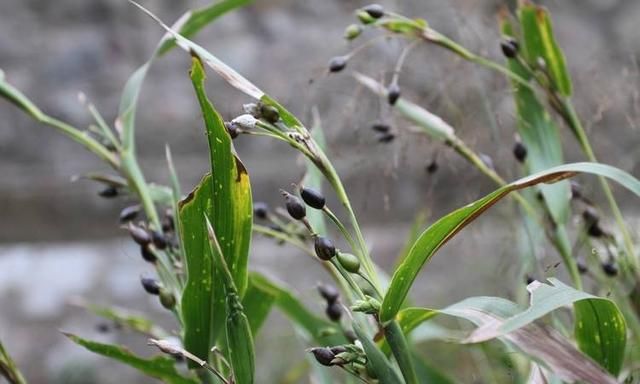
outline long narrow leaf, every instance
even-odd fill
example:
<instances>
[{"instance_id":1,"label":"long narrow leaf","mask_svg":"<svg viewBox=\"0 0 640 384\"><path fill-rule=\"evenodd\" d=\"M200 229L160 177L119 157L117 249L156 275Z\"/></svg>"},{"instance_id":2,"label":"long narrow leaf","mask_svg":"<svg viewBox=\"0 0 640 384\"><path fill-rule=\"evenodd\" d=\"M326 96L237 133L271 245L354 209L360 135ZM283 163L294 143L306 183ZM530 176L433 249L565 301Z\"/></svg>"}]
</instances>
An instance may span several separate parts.
<instances>
[{"instance_id":1,"label":"long narrow leaf","mask_svg":"<svg viewBox=\"0 0 640 384\"><path fill-rule=\"evenodd\" d=\"M121 362L134 368L146 375L159 379L168 384L196 384L200 382L180 375L175 368L176 363L174 359L162 356L157 357L150 359L145 359L135 355L124 347L96 342L84 339L69 333L64 333L70 340L77 344L82 346L92 352L112 359Z\"/></svg>"},{"instance_id":2,"label":"long narrow leaf","mask_svg":"<svg viewBox=\"0 0 640 384\"><path fill-rule=\"evenodd\" d=\"M6 350L0 341L0 376L4 377L10 384L26 384L26 381L19 370L17 366L11 357Z\"/></svg>"},{"instance_id":3,"label":"long narrow leaf","mask_svg":"<svg viewBox=\"0 0 640 384\"><path fill-rule=\"evenodd\" d=\"M477 218L486 210L511 192L541 183L552 183L573 176L578 173L590 173L610 178L640 196L640 181L624 171L607 165L595 163L573 163L552 168L521 179L504 186L484 197L443 217L424 231L414 245L409 255L394 273L391 284L384 298L381 309L380 319L383 323L392 320L398 312L420 270L435 252L467 225Z\"/></svg>"}]
</instances>

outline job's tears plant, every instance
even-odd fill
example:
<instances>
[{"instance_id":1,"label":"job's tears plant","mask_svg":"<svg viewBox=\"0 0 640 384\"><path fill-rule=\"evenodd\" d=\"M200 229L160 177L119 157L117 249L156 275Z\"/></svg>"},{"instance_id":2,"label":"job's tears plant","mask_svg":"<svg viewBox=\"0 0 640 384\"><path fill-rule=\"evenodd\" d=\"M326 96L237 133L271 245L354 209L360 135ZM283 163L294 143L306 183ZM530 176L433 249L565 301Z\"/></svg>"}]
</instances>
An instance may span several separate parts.
<instances>
[{"instance_id":1,"label":"job's tears plant","mask_svg":"<svg viewBox=\"0 0 640 384\"><path fill-rule=\"evenodd\" d=\"M256 377L254 341L272 307L278 308L300 331L312 369L299 369L297 351L278 351L278 355L293 362L288 382L303 381L303 375L323 383L451 383L455 374L429 365L431 348L423 350L421 334L452 343L481 344L492 369L478 373L484 382L494 382L507 365L511 382L577 382L600 383L632 382L638 371L640 331L638 308L640 265L635 246L605 177L640 195L640 181L624 171L595 161L595 154L571 102L572 87L562 51L555 40L548 11L523 0L513 15L504 10L499 16L503 39L495 44L505 57L504 64L480 56L431 28L425 20L405 17L375 4L358 9L344 36L355 43L368 31L407 40L386 85L362 73L353 73L354 78L434 141L441 141L498 185L495 191L445 216L424 229L424 218L419 218L391 276L386 275L372 259L349 196L327 153L318 117L310 129L282 105L188 37L219 16L250 1L224 0L202 9L187 12L171 28L134 2L167 31L149 61L132 74L123 91L118 118L111 127L92 104L84 102L96 122L86 132L43 112L2 76L0 95L40 123L57 129L95 154L112 168L113 173L85 175L104 185L101 196L112 199L124 195L139 201L120 212L119 221L140 249L142 259L154 265L158 276L141 276L142 287L174 315L180 328L178 341L147 319L114 309L83 303L89 311L146 336L162 355L147 359L134 355L122 346L99 343L66 333L70 340L92 351L127 364L147 375L169 383L258 383L266 380ZM539 260L520 258L530 300L525 307L498 297L471 297L442 309L415 307L408 294L418 274L444 244L501 199L510 195L520 208L518 218L541 234L538 238L553 245L571 279L572 287L552 277L543 283L530 277L534 273L541 278ZM505 76L513 88L518 128L513 153L525 177L509 183L498 173L487 156L475 152L446 121L404 97L399 85L403 64L411 50L434 44L457 56ZM211 170L191 192L183 196L168 147L166 151L171 186L148 183L136 161L135 116L138 95L151 62L177 46L193 57L189 74L208 138ZM291 190L282 189L284 210L252 200L249 173L235 153L232 139L263 135L290 145L307 160L306 174ZM248 268L249 245L254 232L299 249L321 265L334 282L317 285L326 313L314 314L291 290ZM244 114L224 121L205 92L207 66L253 100L243 106ZM566 179L581 173L597 174L617 227L603 226L597 205ZM569 127L590 162L563 164L559 123ZM348 53L331 58L326 72L331 76L345 76L348 60L356 60L359 49L375 41L375 37ZM13 384L26 382L1 344L0 373ZM476 326L470 331L435 327L434 318L444 316L466 319ZM383 144L403 132L380 120L371 127ZM579 251L586 246L605 248L608 258ZM431 174L438 170L437 160L430 159L425 170ZM571 307L572 317L559 316L556 309ZM576 209L582 219L576 227L569 219ZM329 206L326 195L333 195L339 206ZM586 278L594 294L582 290ZM504 347L486 343L498 339ZM612 296L598 297L606 289ZM347 246L340 250L335 239ZM177 365L186 358L187 368Z\"/></svg>"}]
</instances>

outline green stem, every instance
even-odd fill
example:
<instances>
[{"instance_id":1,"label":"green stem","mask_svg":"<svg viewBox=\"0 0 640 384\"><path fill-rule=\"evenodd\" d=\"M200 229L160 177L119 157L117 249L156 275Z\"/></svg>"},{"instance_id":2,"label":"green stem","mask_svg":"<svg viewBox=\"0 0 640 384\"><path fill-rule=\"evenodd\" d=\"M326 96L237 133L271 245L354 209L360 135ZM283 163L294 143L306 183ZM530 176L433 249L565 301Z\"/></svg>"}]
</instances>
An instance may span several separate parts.
<instances>
[{"instance_id":1,"label":"green stem","mask_svg":"<svg viewBox=\"0 0 640 384\"><path fill-rule=\"evenodd\" d=\"M564 226L557 226L552 237L552 241L558 251L559 252L563 262L567 269L574 285L576 289L581 290L583 289L582 281L575 258L573 256L570 241L568 235Z\"/></svg>"},{"instance_id":2,"label":"green stem","mask_svg":"<svg viewBox=\"0 0 640 384\"><path fill-rule=\"evenodd\" d=\"M356 244L353 239L351 235L344 225L335 215L329 208L325 206L322 210L336 226L340 231L347 242L353 251L356 252L357 248Z\"/></svg>"},{"instance_id":3,"label":"green stem","mask_svg":"<svg viewBox=\"0 0 640 384\"><path fill-rule=\"evenodd\" d=\"M396 360L405 380L406 384L418 384L418 381L407 341L398 322L394 320L384 326L383 330L388 344Z\"/></svg>"}]
</instances>

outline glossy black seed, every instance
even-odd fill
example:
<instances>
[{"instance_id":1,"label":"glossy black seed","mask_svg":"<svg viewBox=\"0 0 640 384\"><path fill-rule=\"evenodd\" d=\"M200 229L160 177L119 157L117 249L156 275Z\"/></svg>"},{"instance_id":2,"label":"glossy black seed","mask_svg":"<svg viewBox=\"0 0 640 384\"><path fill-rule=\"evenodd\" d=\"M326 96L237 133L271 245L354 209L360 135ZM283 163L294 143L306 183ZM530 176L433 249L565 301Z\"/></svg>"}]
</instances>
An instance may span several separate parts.
<instances>
[{"instance_id":1,"label":"glossy black seed","mask_svg":"<svg viewBox=\"0 0 640 384\"><path fill-rule=\"evenodd\" d=\"M168 244L168 241L166 237L162 232L153 230L152 232L151 230L152 241L155 247L158 249L162 250L166 248Z\"/></svg>"},{"instance_id":2,"label":"glossy black seed","mask_svg":"<svg viewBox=\"0 0 640 384\"><path fill-rule=\"evenodd\" d=\"M334 287L335 286L322 284L318 286L318 291L323 298L329 303L332 303L339 299L339 293L337 289Z\"/></svg>"},{"instance_id":3,"label":"glossy black seed","mask_svg":"<svg viewBox=\"0 0 640 384\"><path fill-rule=\"evenodd\" d=\"M381 5L377 4L371 4L361 8L370 16L375 19L381 18L384 14L385 13L384 9Z\"/></svg>"},{"instance_id":4,"label":"glossy black seed","mask_svg":"<svg viewBox=\"0 0 640 384\"><path fill-rule=\"evenodd\" d=\"M326 314L329 319L335 322L339 321L342 315L342 305L338 302L329 303L325 311Z\"/></svg>"},{"instance_id":5,"label":"glossy black seed","mask_svg":"<svg viewBox=\"0 0 640 384\"><path fill-rule=\"evenodd\" d=\"M302 220L306 215L306 207L304 203L297 197L283 190L282 193L285 198L285 206L290 216L296 220Z\"/></svg>"},{"instance_id":6,"label":"glossy black seed","mask_svg":"<svg viewBox=\"0 0 640 384\"><path fill-rule=\"evenodd\" d=\"M241 133L239 127L238 129L237 125L230 122L225 122L224 125L232 140L233 139L234 139Z\"/></svg>"},{"instance_id":7,"label":"glossy black seed","mask_svg":"<svg viewBox=\"0 0 640 384\"><path fill-rule=\"evenodd\" d=\"M436 172L438 169L439 168L438 164L436 160L433 160L427 165L425 169L428 174L432 174Z\"/></svg>"},{"instance_id":8,"label":"glossy black seed","mask_svg":"<svg viewBox=\"0 0 640 384\"><path fill-rule=\"evenodd\" d=\"M348 59L346 56L337 56L332 58L329 62L329 71L333 73L339 72L343 70L346 67Z\"/></svg>"},{"instance_id":9,"label":"glossy black seed","mask_svg":"<svg viewBox=\"0 0 640 384\"><path fill-rule=\"evenodd\" d=\"M266 203L262 202L255 202L253 206L253 208L254 216L260 219L265 219L268 217L269 207Z\"/></svg>"},{"instance_id":10,"label":"glossy black seed","mask_svg":"<svg viewBox=\"0 0 640 384\"><path fill-rule=\"evenodd\" d=\"M391 129L391 127L387 124L381 122L377 122L377 123L372 124L371 129L377 132L382 133L386 133L390 131Z\"/></svg>"},{"instance_id":11,"label":"glossy black seed","mask_svg":"<svg viewBox=\"0 0 640 384\"><path fill-rule=\"evenodd\" d=\"M608 276L612 277L617 276L618 272L618 269L614 262L610 261L611 262L603 263L602 266L603 272Z\"/></svg>"},{"instance_id":12,"label":"glossy black seed","mask_svg":"<svg viewBox=\"0 0 640 384\"><path fill-rule=\"evenodd\" d=\"M125 207L120 213L119 218L120 223L124 223L135 220L139 214L140 210L140 205L133 205L131 206Z\"/></svg>"},{"instance_id":13,"label":"glossy black seed","mask_svg":"<svg viewBox=\"0 0 640 384\"><path fill-rule=\"evenodd\" d=\"M314 241L314 248L317 256L321 259L327 261L333 258L336 254L336 250L334 245L332 241L327 238L321 236L317 236Z\"/></svg>"},{"instance_id":14,"label":"glossy black seed","mask_svg":"<svg viewBox=\"0 0 640 384\"><path fill-rule=\"evenodd\" d=\"M146 292L153 295L158 295L160 294L160 290L161 288L159 283L156 279L145 277L141 277L141 283Z\"/></svg>"},{"instance_id":15,"label":"glossy black seed","mask_svg":"<svg viewBox=\"0 0 640 384\"><path fill-rule=\"evenodd\" d=\"M113 198L118 196L119 192L117 188L113 186L108 186L102 190L98 193L98 195L104 198Z\"/></svg>"},{"instance_id":16,"label":"glossy black seed","mask_svg":"<svg viewBox=\"0 0 640 384\"><path fill-rule=\"evenodd\" d=\"M332 365L332 361L335 357L335 356L331 351L330 349L326 348L312 348L310 351L314 356L316 360L319 363L325 366L330 366Z\"/></svg>"},{"instance_id":17,"label":"glossy black seed","mask_svg":"<svg viewBox=\"0 0 640 384\"><path fill-rule=\"evenodd\" d=\"M261 104L260 107L260 111L261 117L265 119L269 123L273 124L279 121L280 117L278 109L276 107L269 105Z\"/></svg>"},{"instance_id":18,"label":"glossy black seed","mask_svg":"<svg viewBox=\"0 0 640 384\"><path fill-rule=\"evenodd\" d=\"M513 150L513 154L516 159L521 163L525 161L527 154L527 150L523 143L519 141L517 141L514 145Z\"/></svg>"},{"instance_id":19,"label":"glossy black seed","mask_svg":"<svg viewBox=\"0 0 640 384\"><path fill-rule=\"evenodd\" d=\"M146 261L151 263L155 263L157 259L155 255L149 247L148 245L142 245L140 246L141 254L142 258Z\"/></svg>"},{"instance_id":20,"label":"glossy black seed","mask_svg":"<svg viewBox=\"0 0 640 384\"><path fill-rule=\"evenodd\" d=\"M130 222L127 228L132 238L137 244L142 245L148 245L151 241L151 237L148 232L144 229L140 227L135 225Z\"/></svg>"},{"instance_id":21,"label":"glossy black seed","mask_svg":"<svg viewBox=\"0 0 640 384\"><path fill-rule=\"evenodd\" d=\"M377 141L381 143L388 143L394 140L395 139L395 135L393 133L387 132L388 133L383 133L377 136Z\"/></svg>"},{"instance_id":22,"label":"glossy black seed","mask_svg":"<svg viewBox=\"0 0 640 384\"><path fill-rule=\"evenodd\" d=\"M325 199L323 195L318 191L311 188L301 187L300 190L300 194L304 202L309 206L316 209L322 209L325 205Z\"/></svg>"},{"instance_id":23,"label":"glossy black seed","mask_svg":"<svg viewBox=\"0 0 640 384\"><path fill-rule=\"evenodd\" d=\"M387 91L387 95L388 103L391 105L395 105L395 104L400 97L401 96L401 92L400 88L398 84L394 82L388 87Z\"/></svg>"},{"instance_id":24,"label":"glossy black seed","mask_svg":"<svg viewBox=\"0 0 640 384\"><path fill-rule=\"evenodd\" d=\"M519 45L517 41L511 38L507 38L507 39L502 40L500 44L501 48L502 51L505 56L506 57L511 59L516 57L518 53L519 47Z\"/></svg>"}]
</instances>

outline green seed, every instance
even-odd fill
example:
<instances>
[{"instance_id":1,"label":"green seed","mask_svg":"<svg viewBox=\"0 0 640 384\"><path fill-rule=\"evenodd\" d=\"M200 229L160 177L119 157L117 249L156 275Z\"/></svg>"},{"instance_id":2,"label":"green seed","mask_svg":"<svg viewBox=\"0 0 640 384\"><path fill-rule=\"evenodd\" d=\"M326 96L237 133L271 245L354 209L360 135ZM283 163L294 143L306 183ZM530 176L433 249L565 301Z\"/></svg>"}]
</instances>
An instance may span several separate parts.
<instances>
[{"instance_id":1,"label":"green seed","mask_svg":"<svg viewBox=\"0 0 640 384\"><path fill-rule=\"evenodd\" d=\"M274 124L279 121L280 117L278 109L275 107L270 105L260 104L260 113L261 117L265 119L268 123Z\"/></svg>"},{"instance_id":2,"label":"green seed","mask_svg":"<svg viewBox=\"0 0 640 384\"><path fill-rule=\"evenodd\" d=\"M360 261L354 254L338 252L337 257L338 261L342 267L346 270L351 273L357 273L360 268Z\"/></svg>"},{"instance_id":3,"label":"green seed","mask_svg":"<svg viewBox=\"0 0 640 384\"><path fill-rule=\"evenodd\" d=\"M160 290L159 298L161 305L165 308L169 310L173 309L174 308L176 304L176 300L174 294L164 289Z\"/></svg>"},{"instance_id":4,"label":"green seed","mask_svg":"<svg viewBox=\"0 0 640 384\"><path fill-rule=\"evenodd\" d=\"M369 13L363 10L356 11L356 15L360 22L366 25L375 22L376 19L372 17Z\"/></svg>"},{"instance_id":5,"label":"green seed","mask_svg":"<svg viewBox=\"0 0 640 384\"><path fill-rule=\"evenodd\" d=\"M361 34L363 29L360 25L355 24L351 24L345 29L344 34L344 38L348 40L352 40L356 38Z\"/></svg>"}]
</instances>

